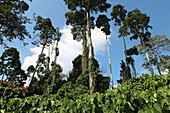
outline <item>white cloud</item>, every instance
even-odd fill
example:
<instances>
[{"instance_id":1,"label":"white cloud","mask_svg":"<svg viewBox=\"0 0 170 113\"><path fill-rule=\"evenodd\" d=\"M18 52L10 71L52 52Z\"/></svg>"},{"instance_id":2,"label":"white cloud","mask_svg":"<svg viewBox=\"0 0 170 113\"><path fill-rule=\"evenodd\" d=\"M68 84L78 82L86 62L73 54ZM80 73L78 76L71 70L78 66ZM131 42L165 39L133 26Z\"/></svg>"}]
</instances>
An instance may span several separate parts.
<instances>
[{"instance_id":1,"label":"white cloud","mask_svg":"<svg viewBox=\"0 0 170 113\"><path fill-rule=\"evenodd\" d=\"M74 40L73 40L71 32L71 27L69 26L65 26L64 28L59 31L62 33L61 39L59 43L59 56L57 60L57 63L61 65L63 68L63 73L68 74L68 73L72 68L72 63L73 59L77 57L78 55L82 53L82 41L78 42ZM105 35L100 29L96 28L93 30L92 31L92 41L94 49L95 54L100 54L100 55L105 53L106 51L106 37ZM30 48L30 50L33 54L32 56L28 56L24 59L24 63L22 67L25 69L29 68L28 67L28 66L33 65L35 66L36 65L36 61L41 51L41 48L39 47L33 47L35 48ZM48 55L48 49L45 49L44 53L47 55ZM54 58L52 55L51 57L52 61ZM109 35L108 39L110 37Z\"/></svg>"}]
</instances>

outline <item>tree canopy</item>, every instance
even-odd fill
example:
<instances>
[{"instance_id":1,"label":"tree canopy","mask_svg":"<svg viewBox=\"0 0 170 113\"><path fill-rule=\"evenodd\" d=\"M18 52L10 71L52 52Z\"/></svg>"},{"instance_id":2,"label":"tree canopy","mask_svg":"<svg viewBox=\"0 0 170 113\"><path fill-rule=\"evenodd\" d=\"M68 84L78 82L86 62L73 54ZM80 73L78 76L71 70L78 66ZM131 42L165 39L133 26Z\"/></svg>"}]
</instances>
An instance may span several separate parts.
<instances>
[{"instance_id":1,"label":"tree canopy","mask_svg":"<svg viewBox=\"0 0 170 113\"><path fill-rule=\"evenodd\" d=\"M14 39L18 39L23 41L26 38L24 37L28 37L31 38L31 37L27 29L26 28L25 24L29 23L30 22L28 18L25 15L24 17L25 12L29 9L29 5L26 2L18 0L0 0L0 45L4 45L2 46L7 47L9 46L5 43L8 41L10 42Z\"/></svg>"},{"instance_id":2,"label":"tree canopy","mask_svg":"<svg viewBox=\"0 0 170 113\"><path fill-rule=\"evenodd\" d=\"M19 53L16 48L10 48L6 50L5 51L0 58L0 76L2 76L2 81L5 78L9 81L14 83L15 84L19 86L23 86L25 83L27 79L27 75L25 74L24 70L21 69L21 65Z\"/></svg>"}]
</instances>

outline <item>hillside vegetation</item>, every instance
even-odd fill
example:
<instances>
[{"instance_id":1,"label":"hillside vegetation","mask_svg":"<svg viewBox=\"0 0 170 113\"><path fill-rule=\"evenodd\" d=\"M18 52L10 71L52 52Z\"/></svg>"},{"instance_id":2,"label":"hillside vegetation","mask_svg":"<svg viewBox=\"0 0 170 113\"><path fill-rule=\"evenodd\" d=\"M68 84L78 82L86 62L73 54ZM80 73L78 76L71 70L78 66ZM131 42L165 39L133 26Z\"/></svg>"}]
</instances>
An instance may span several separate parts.
<instances>
[{"instance_id":1,"label":"hillside vegetation","mask_svg":"<svg viewBox=\"0 0 170 113\"><path fill-rule=\"evenodd\" d=\"M115 88L113 90L109 89L104 93L94 93L93 95L85 94L80 95L75 99L70 99L67 93L65 93L65 98L60 98L58 94L52 94L47 96L43 95L42 96L36 95L30 96L23 98L11 98L8 102L5 98L1 97L0 110L2 113L5 112L12 112L16 113L28 111L33 112L45 112L52 113L50 112L65 113L118 113L168 113L170 110L170 74L162 75L163 76L156 75L152 76L149 74L144 74L140 77L135 77L129 80ZM1 86L1 91L3 87ZM78 96L76 95L71 95L74 96ZM10 92L13 93L13 91Z\"/></svg>"}]
</instances>

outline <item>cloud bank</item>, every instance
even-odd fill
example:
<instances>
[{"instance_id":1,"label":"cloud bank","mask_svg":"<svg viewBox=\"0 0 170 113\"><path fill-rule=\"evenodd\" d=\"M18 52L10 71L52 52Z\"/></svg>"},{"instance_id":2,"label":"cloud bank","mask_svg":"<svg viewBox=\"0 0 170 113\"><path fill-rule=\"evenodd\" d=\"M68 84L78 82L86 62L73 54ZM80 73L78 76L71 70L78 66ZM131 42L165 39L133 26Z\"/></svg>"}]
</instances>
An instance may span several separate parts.
<instances>
[{"instance_id":1,"label":"cloud bank","mask_svg":"<svg viewBox=\"0 0 170 113\"><path fill-rule=\"evenodd\" d=\"M59 31L62 33L61 39L59 43L59 55L57 61L57 63L61 65L63 68L63 72L64 74L68 74L68 73L72 68L72 63L73 59L77 57L80 54L82 54L82 41L78 42L75 40L73 40L73 37L71 33L71 26L65 26L64 28ZM107 51L106 46L106 40L105 35L100 29L96 28L95 29L91 31L92 38L92 42L94 49L94 53L102 55L103 54ZM37 59L39 54L40 54L42 48L40 47L33 47L35 48L30 48L30 52L34 53L32 54L34 55L25 57L23 65L22 64L23 69L27 69L30 65L34 65L35 67ZM48 49L45 49L44 53L47 55L49 54L48 51L49 53ZM54 58L54 54L51 54L50 57L52 61ZM52 48L52 44L50 47ZM52 52L53 51L49 52L52 53ZM110 35L108 38L109 39Z\"/></svg>"}]
</instances>

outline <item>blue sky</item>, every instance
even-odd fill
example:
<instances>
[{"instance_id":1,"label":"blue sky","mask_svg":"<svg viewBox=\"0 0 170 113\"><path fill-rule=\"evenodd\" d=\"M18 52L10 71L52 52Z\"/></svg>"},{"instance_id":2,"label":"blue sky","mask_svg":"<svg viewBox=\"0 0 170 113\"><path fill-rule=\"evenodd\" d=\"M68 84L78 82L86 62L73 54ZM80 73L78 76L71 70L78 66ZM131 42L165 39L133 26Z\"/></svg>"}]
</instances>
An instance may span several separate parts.
<instances>
[{"instance_id":1,"label":"blue sky","mask_svg":"<svg viewBox=\"0 0 170 113\"><path fill-rule=\"evenodd\" d=\"M35 12L36 14L41 16L45 18L49 17L52 21L54 26L56 27L60 27L61 31L62 32L64 36L62 37L60 46L64 52L60 54L63 57L58 59L58 63L60 63L64 65L67 70L65 69L66 74L70 68L71 64L71 60L73 60L76 56L78 54L81 52L81 42L77 42L72 40L71 41L72 37L70 33L70 29L71 28L65 25L66 20L64 14L69 11L63 1L64 0L33 0L33 2L30 2L27 0L30 6L30 7L29 11L25 14L30 18L34 17L31 15ZM170 38L170 30L169 28L170 24L169 19L170 21L170 0L108 0L108 1L112 6L115 5L119 4L124 5L126 10L130 11L137 8L138 9L143 13L146 13L151 18L150 25L154 28L151 30L152 36L159 35L165 35ZM110 43L109 44L110 48L112 68L113 74L114 84L117 85L116 81L119 77L120 68L120 64L121 60L124 60L124 54L123 41L122 39L117 37L118 33L118 28L120 28L113 25L113 21L109 24L111 24L111 28L112 32L111 36L109 38ZM101 33L99 29L95 29L92 33L92 38L94 39L93 44L94 44L96 48L95 57L98 61L100 65L100 67L104 67L106 71L105 76L110 76L108 58L107 54L105 38L103 34ZM39 54L40 48L38 48L32 45L26 46L28 47L23 47L20 41L14 40L13 43L8 43L12 47L16 47L20 53L21 61L23 65L27 63L31 64L32 63L37 60L35 56ZM146 71L141 68L142 62L142 56L133 57L135 58L135 65L139 74L143 72L145 72ZM126 36L127 48L131 48L134 44L138 44L140 42L138 41L130 41ZM27 25L27 27L32 35L32 31L33 25ZM112 9L111 7L106 14L109 18ZM4 48L0 47L0 55L4 50ZM68 55L72 59L68 60ZM31 41L28 39L26 39L26 41ZM31 59L29 60L26 59Z\"/></svg>"}]
</instances>

